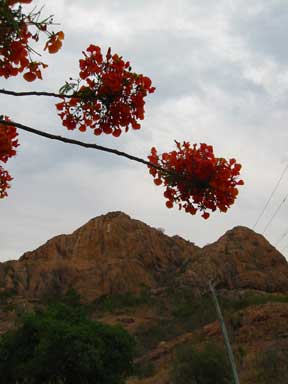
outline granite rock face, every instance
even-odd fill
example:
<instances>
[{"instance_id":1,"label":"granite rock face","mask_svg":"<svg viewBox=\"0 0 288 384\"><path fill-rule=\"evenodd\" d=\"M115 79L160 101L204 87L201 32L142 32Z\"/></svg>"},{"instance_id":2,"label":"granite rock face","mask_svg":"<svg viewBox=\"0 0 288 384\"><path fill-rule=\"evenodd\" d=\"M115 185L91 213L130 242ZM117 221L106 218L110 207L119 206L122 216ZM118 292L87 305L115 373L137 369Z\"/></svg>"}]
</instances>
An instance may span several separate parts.
<instances>
[{"instance_id":1,"label":"granite rock face","mask_svg":"<svg viewBox=\"0 0 288 384\"><path fill-rule=\"evenodd\" d=\"M61 235L53 238L34 251L25 253L18 261L11 261L0 264L0 290L13 290L17 295L32 297L42 297L46 295L65 293L71 287L77 290L85 300L92 301L100 296L114 293L137 292L144 287L157 288L162 282L165 277L179 269L185 259L199 249L191 243L179 238L174 239L153 228L139 221L131 219L128 215L120 212L112 212L93 219L70 235Z\"/></svg>"},{"instance_id":2,"label":"granite rock face","mask_svg":"<svg viewBox=\"0 0 288 384\"><path fill-rule=\"evenodd\" d=\"M170 371L177 348L183 344L196 343L199 348L207 341L224 345L218 318L202 320L206 312L204 306L197 309L199 297L209 291L208 282L213 281L219 297L236 302L248 297L254 299L239 309L232 307L224 313L232 348L236 356L241 384L258 384L258 356L267 351L277 353L277 364L283 365L283 377L287 377L288 335L288 264L285 258L262 236L245 227L236 227L224 234L218 241L201 248L178 236L169 237L160 230L133 219L121 212L112 212L93 219L69 235L56 236L34 251L26 252L19 260L0 263L0 335L10 329L14 329L20 314L46 304L43 298L63 295L71 288L76 289L84 301L90 303L102 296L127 292L138 293L146 286L151 301L139 303L134 307L125 307L118 311L101 313L96 303L92 318L108 324L120 324L133 334L147 332L148 338L161 336L156 344L136 359L155 368L147 377L130 377L128 384L171 384ZM201 319L199 324L187 323L187 317L175 317L175 298L180 299L187 287L189 294L189 304ZM166 323L174 326L164 328Z\"/></svg>"},{"instance_id":3,"label":"granite rock face","mask_svg":"<svg viewBox=\"0 0 288 384\"><path fill-rule=\"evenodd\" d=\"M237 227L229 231L213 244L200 248L178 236L170 237L158 230L130 217L122 212L112 212L107 214L94 218L71 234L56 236L34 251L26 252L19 260L0 263L0 291L12 291L18 295L29 298L34 298L62 294L72 287L78 291L85 301L92 301L101 296L114 293L139 292L143 287L154 289L165 286L168 279L175 279L181 285L188 285L194 287L196 296L206 290L208 281L212 280L218 288L231 289L253 289L269 292L288 292L288 265L286 259L262 236L245 227Z\"/></svg>"},{"instance_id":4,"label":"granite rock face","mask_svg":"<svg viewBox=\"0 0 288 384\"><path fill-rule=\"evenodd\" d=\"M268 292L288 292L288 264L284 256L277 251L264 237L245 227L238 226L227 232L216 242L206 246L195 253L182 278L183 283L195 287L195 291L206 290L208 280L213 282L218 289L227 289L231 290L240 289L251 289Z\"/></svg>"}]
</instances>

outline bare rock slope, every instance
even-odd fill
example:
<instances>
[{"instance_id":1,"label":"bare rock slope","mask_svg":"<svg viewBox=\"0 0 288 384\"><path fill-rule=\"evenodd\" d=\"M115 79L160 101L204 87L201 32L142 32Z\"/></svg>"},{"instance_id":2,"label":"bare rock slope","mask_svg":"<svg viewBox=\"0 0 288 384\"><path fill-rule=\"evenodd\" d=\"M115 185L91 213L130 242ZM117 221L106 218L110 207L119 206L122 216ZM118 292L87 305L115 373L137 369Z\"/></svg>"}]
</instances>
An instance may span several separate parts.
<instances>
[{"instance_id":1,"label":"bare rock slope","mask_svg":"<svg viewBox=\"0 0 288 384\"><path fill-rule=\"evenodd\" d=\"M182 279L185 284L195 287L195 291L207 288L207 281L211 280L219 288L230 289L253 289L268 292L288 292L288 264L284 256L280 253L261 235L245 227L238 226L227 232L215 243L208 245L196 252L190 262Z\"/></svg>"},{"instance_id":2,"label":"bare rock slope","mask_svg":"<svg viewBox=\"0 0 288 384\"><path fill-rule=\"evenodd\" d=\"M12 290L21 296L34 297L41 297L46 295L63 293L72 287L78 291L85 300L91 301L100 296L114 293L137 292L144 286L150 288L156 288L169 272L175 271L182 265L183 261L195 253L198 248L191 243L180 238L172 238L155 229L120 212L113 212L93 219L70 235L58 235L34 251L25 253L18 261L11 261L0 264L0 290Z\"/></svg>"},{"instance_id":3,"label":"bare rock slope","mask_svg":"<svg viewBox=\"0 0 288 384\"><path fill-rule=\"evenodd\" d=\"M141 340L142 354L136 358L140 365L150 369L149 374L129 378L128 384L171 384L170 373L177 349L180 345L192 343L200 348L207 341L224 345L216 313L207 300L208 282L213 281L222 300L228 298L224 313L233 349L236 356L241 383L246 384L260 383L259 378L258 356L267 351L277 356L277 364L283 368L277 377L287 378L288 334L288 264L285 258L262 236L245 227L236 227L226 233L215 243L200 248L178 236L171 237L121 212L112 212L93 219L69 235L56 236L35 250L24 254L19 260L0 263L0 335L15 326L18 314L43 304L42 298L65 294L71 288L75 288L94 311L91 317L109 324L120 324ZM107 311L98 306L101 300L93 305L89 304L102 296L129 292L138 293L144 287L148 288L148 300L131 307L123 305ZM241 306L231 306L230 299Z\"/></svg>"},{"instance_id":4,"label":"bare rock slope","mask_svg":"<svg viewBox=\"0 0 288 384\"><path fill-rule=\"evenodd\" d=\"M35 250L24 254L19 260L0 263L0 290L5 291L10 290L21 296L29 298L40 298L46 295L62 294L72 287L76 289L86 301L92 301L101 296L113 293L139 292L144 286L148 288L158 288L164 285L169 276L176 279L177 271L179 284L189 285L195 288L195 294L207 289L207 280L213 280L219 288L235 289L244 288L256 289L268 292L288 292L288 264L284 257L262 236L245 227L237 227L229 231L213 244L200 248L178 236L170 237L158 230L130 217L122 212L112 212L93 219L69 235L60 235L53 238Z\"/></svg>"}]
</instances>

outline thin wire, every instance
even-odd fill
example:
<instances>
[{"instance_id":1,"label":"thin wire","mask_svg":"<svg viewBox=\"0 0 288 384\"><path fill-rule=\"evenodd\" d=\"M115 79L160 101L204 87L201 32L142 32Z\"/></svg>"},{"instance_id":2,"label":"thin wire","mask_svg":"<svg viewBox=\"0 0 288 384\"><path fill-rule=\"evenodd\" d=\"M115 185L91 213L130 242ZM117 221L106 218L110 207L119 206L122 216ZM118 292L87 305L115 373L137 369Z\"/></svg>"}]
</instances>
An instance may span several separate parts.
<instances>
[{"instance_id":1,"label":"thin wire","mask_svg":"<svg viewBox=\"0 0 288 384\"><path fill-rule=\"evenodd\" d=\"M281 207L285 202L288 196L288 192L281 202L278 206L271 218L269 222L267 224L263 231L263 235L265 233L267 229L270 225L277 214Z\"/></svg>"},{"instance_id":2,"label":"thin wire","mask_svg":"<svg viewBox=\"0 0 288 384\"><path fill-rule=\"evenodd\" d=\"M262 217L269 204L277 189L286 172L288 168L288 164L287 164L282 172L282 173L275 186L272 192L265 205L257 219L252 229L254 230L256 226Z\"/></svg>"},{"instance_id":3,"label":"thin wire","mask_svg":"<svg viewBox=\"0 0 288 384\"><path fill-rule=\"evenodd\" d=\"M287 231L286 230L275 244L275 247L277 247L280 242L288 235L288 228Z\"/></svg>"},{"instance_id":4,"label":"thin wire","mask_svg":"<svg viewBox=\"0 0 288 384\"><path fill-rule=\"evenodd\" d=\"M288 243L286 243L286 245L282 248L282 252L288 247Z\"/></svg>"},{"instance_id":5,"label":"thin wire","mask_svg":"<svg viewBox=\"0 0 288 384\"><path fill-rule=\"evenodd\" d=\"M225 323L221 309L215 290L213 285L210 280L209 283L209 287L212 294L213 301L216 308L217 315L219 319L220 325L224 340L225 345L229 359L231 366L232 373L234 381L235 384L240 384L237 368L232 348L230 342L229 337Z\"/></svg>"}]
</instances>

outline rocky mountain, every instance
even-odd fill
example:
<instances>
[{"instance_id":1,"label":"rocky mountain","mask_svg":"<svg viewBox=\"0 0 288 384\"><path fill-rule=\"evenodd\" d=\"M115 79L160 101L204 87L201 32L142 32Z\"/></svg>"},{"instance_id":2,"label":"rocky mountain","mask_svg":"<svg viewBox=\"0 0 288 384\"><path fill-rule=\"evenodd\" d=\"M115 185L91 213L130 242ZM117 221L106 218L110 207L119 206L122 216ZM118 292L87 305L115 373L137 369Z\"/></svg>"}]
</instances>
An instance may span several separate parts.
<instances>
[{"instance_id":1,"label":"rocky mountain","mask_svg":"<svg viewBox=\"0 0 288 384\"><path fill-rule=\"evenodd\" d=\"M217 288L236 289L253 289L268 292L288 292L288 264L285 258L262 236L245 227L239 226L227 231L219 240L212 244L208 245L201 249L193 255L184 275L181 278L184 283L194 287L195 292L204 291L207 286L207 281L211 280Z\"/></svg>"},{"instance_id":2,"label":"rocky mountain","mask_svg":"<svg viewBox=\"0 0 288 384\"><path fill-rule=\"evenodd\" d=\"M88 306L92 318L111 324L120 324L135 336L137 343L137 363L139 370L128 382L132 384L171 384L170 374L178 347L191 343L199 348L208 341L223 345L221 331L207 282L212 281L218 294L239 370L241 384L266 383L258 378L268 376L267 368L278 384L286 383L288 352L288 264L285 258L262 236L245 227L235 227L224 234L218 241L201 248L178 236L169 237L160 230L133 219L121 212L112 212L93 219L71 234L56 236L35 250L26 253L18 260L0 263L0 334L14 326L18 313L43 304L46 297L62 297L71 287L79 293L84 304ZM273 366L272 361L277 361L277 367Z\"/></svg>"},{"instance_id":3,"label":"rocky mountain","mask_svg":"<svg viewBox=\"0 0 288 384\"><path fill-rule=\"evenodd\" d=\"M199 248L179 237L172 238L153 228L120 212L113 212L93 219L70 235L64 235L56 236L34 251L25 253L18 261L10 261L0 264L0 290L11 290L22 296L38 298L49 295L65 293L71 287L77 290L85 300L92 301L100 296L112 293L137 292L144 287L156 288L160 285L167 274L176 272L186 259L190 258Z\"/></svg>"},{"instance_id":4,"label":"rocky mountain","mask_svg":"<svg viewBox=\"0 0 288 384\"><path fill-rule=\"evenodd\" d=\"M177 272L186 270L178 279L183 284L193 287L196 295L207 289L207 280L213 280L219 288L251 288L271 292L282 292L288 290L288 265L284 257L260 235L244 227L237 227L229 231L213 244L200 248L178 236L170 237L161 232L161 230L153 228L120 212L113 212L93 219L69 235L60 235L53 238L36 250L25 253L19 260L0 263L0 291L10 290L19 295L31 298L62 294L72 287L77 290L86 301L92 301L101 296L113 293L138 292L144 287L157 289L165 284L165 280L171 276L176 279Z\"/></svg>"}]
</instances>

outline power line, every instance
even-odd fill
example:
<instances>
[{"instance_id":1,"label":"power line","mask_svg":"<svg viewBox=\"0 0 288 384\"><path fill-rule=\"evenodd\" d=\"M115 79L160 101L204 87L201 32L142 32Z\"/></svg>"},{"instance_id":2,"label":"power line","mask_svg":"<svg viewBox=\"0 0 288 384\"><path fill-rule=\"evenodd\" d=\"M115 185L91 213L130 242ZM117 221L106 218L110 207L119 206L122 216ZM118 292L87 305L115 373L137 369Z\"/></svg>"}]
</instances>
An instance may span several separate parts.
<instances>
[{"instance_id":1,"label":"power line","mask_svg":"<svg viewBox=\"0 0 288 384\"><path fill-rule=\"evenodd\" d=\"M209 283L209 287L212 294L214 305L215 305L220 324L227 352L231 366L233 378L235 380L233 380L235 384L240 384L238 373L234 356L231 346L227 330L223 316L217 296L213 285L210 280Z\"/></svg>"},{"instance_id":2,"label":"power line","mask_svg":"<svg viewBox=\"0 0 288 384\"><path fill-rule=\"evenodd\" d=\"M256 221L252 229L254 230L256 226L262 217L271 200L275 193L278 187L286 172L288 168L288 164L287 164L282 172L282 173L275 186L264 207L261 212Z\"/></svg>"},{"instance_id":3,"label":"power line","mask_svg":"<svg viewBox=\"0 0 288 384\"><path fill-rule=\"evenodd\" d=\"M263 235L265 233L267 229L270 225L277 214L281 207L285 202L288 196L288 193L287 193L283 200L280 203L276 209L274 213L269 221L263 231Z\"/></svg>"},{"instance_id":4,"label":"power line","mask_svg":"<svg viewBox=\"0 0 288 384\"><path fill-rule=\"evenodd\" d=\"M282 252L288 247L288 243L286 243L281 252Z\"/></svg>"},{"instance_id":5,"label":"power line","mask_svg":"<svg viewBox=\"0 0 288 384\"><path fill-rule=\"evenodd\" d=\"M282 234L282 235L276 243L275 246L276 248L280 242L288 235L288 228L287 231Z\"/></svg>"}]
</instances>

